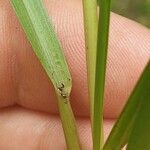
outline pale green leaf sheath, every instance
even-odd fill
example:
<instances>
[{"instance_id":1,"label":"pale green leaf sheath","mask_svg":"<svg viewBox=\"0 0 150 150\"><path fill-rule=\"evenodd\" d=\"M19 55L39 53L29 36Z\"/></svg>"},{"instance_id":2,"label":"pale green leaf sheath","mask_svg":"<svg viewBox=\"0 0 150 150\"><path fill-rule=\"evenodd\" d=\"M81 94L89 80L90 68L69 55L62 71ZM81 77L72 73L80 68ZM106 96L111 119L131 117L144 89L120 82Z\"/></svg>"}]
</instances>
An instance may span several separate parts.
<instances>
[{"instance_id":1,"label":"pale green leaf sheath","mask_svg":"<svg viewBox=\"0 0 150 150\"><path fill-rule=\"evenodd\" d=\"M75 124L75 120L73 114L70 104L69 99L72 83L70 73L61 48L57 38L54 31L53 27L44 9L43 4L41 0L11 0L12 4L22 26L27 36L27 37L31 44L35 53L40 61L48 76L52 82L54 86L58 99L59 110L65 135L67 146L69 150L79 150L80 146L76 128Z\"/></svg>"},{"instance_id":2,"label":"pale green leaf sheath","mask_svg":"<svg viewBox=\"0 0 150 150\"><path fill-rule=\"evenodd\" d=\"M121 150L123 146L129 142L128 150L150 150L150 146L149 149L145 149L144 145L146 142L149 146L150 133L149 135L150 127L150 121L149 117L150 111L150 93L149 95L150 89L150 62L149 62L133 91L131 95L120 116L114 126L104 146L104 150ZM144 148L140 149L142 145L143 142L143 147ZM134 139L136 136L136 140Z\"/></svg>"},{"instance_id":3,"label":"pale green leaf sheath","mask_svg":"<svg viewBox=\"0 0 150 150\"><path fill-rule=\"evenodd\" d=\"M97 0L82 0L83 4L84 23L85 37L86 53L87 71L88 81L89 97L91 105L90 104L91 116L91 123L93 123L93 112L94 100L94 96L95 78L95 67L93 67L96 63L96 59L97 41L97 37L98 23L97 6Z\"/></svg>"}]
</instances>

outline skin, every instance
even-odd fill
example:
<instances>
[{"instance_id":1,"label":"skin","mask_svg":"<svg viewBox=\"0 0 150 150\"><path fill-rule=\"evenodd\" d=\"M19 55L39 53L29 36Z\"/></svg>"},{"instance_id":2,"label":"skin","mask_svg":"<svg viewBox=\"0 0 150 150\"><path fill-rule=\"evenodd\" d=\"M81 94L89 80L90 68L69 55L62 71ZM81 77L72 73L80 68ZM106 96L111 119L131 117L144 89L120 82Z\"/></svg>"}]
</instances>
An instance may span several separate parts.
<instances>
[{"instance_id":1,"label":"skin","mask_svg":"<svg viewBox=\"0 0 150 150\"><path fill-rule=\"evenodd\" d=\"M31 47L24 34L10 5L9 0L0 0L0 149L4 150L47 150L51 149L60 150L66 149L66 147L57 107L56 99L52 85L49 80L33 52ZM104 123L105 135L107 136L115 120L118 116L128 97L140 75L144 67L150 58L150 31L145 27L121 16L111 13L110 36L107 71L106 76L106 85L104 117L105 119ZM52 20L61 43L70 68L73 79L73 88L71 98L72 107L76 115L79 132L83 149L88 150L92 149L91 139L89 113L89 104L87 90L86 65L85 60L84 35L82 17L82 4L80 0L61 0L57 1L53 0L45 0L45 5Z\"/></svg>"}]
</instances>

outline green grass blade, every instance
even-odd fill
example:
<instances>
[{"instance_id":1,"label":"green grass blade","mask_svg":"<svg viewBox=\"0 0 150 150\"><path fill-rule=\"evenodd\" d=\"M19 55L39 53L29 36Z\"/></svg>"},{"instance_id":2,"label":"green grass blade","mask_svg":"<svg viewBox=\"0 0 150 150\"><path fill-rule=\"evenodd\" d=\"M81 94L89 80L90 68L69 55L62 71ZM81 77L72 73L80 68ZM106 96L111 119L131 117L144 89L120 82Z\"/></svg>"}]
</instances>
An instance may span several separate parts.
<instances>
[{"instance_id":1,"label":"green grass blade","mask_svg":"<svg viewBox=\"0 0 150 150\"><path fill-rule=\"evenodd\" d=\"M86 51L86 55L87 69L88 83L89 95L90 101L91 119L92 124L93 122L93 112L94 100L94 96L95 78L95 67L93 67L96 63L96 58L97 40L98 22L97 5L97 0L83 0L83 5L84 23L85 37Z\"/></svg>"},{"instance_id":2,"label":"green grass blade","mask_svg":"<svg viewBox=\"0 0 150 150\"><path fill-rule=\"evenodd\" d=\"M140 109L139 110L137 116L135 120L133 129L130 135L130 137L128 143L127 150L150 150L150 61L144 73L144 76L142 80L142 84L140 88L140 94L138 98L139 101L141 101Z\"/></svg>"},{"instance_id":3,"label":"green grass blade","mask_svg":"<svg viewBox=\"0 0 150 150\"><path fill-rule=\"evenodd\" d=\"M102 150L121 150L121 149L128 141L134 125L135 120L140 109L141 105L143 102L142 98L145 97L145 93L147 94L146 96L147 100L150 100L150 95L148 92L150 91L149 87L150 83L150 61L147 66L139 80L133 91L130 96L128 101L123 110L120 116L114 126L104 146L104 149Z\"/></svg>"},{"instance_id":4,"label":"green grass blade","mask_svg":"<svg viewBox=\"0 0 150 150\"><path fill-rule=\"evenodd\" d=\"M106 63L107 55L108 39L109 27L110 9L110 5L111 1L109 0L100 0L100 11L99 16L98 35L97 49L96 56L96 67L95 86L94 101L94 105L93 130L93 150L98 150L102 149L103 143L103 105L104 95L105 77Z\"/></svg>"},{"instance_id":5,"label":"green grass blade","mask_svg":"<svg viewBox=\"0 0 150 150\"><path fill-rule=\"evenodd\" d=\"M56 89L57 89L62 86L62 82L64 84L65 88L65 92L69 94L69 93L71 89L71 79L69 71L63 55L62 52L60 45L59 46L58 41L54 32L52 24L48 23L50 22L41 4L41 0L29 0L31 1L23 0L12 0L13 5L21 22L29 40L30 41L35 52L44 68L54 85Z\"/></svg>"},{"instance_id":6,"label":"green grass blade","mask_svg":"<svg viewBox=\"0 0 150 150\"><path fill-rule=\"evenodd\" d=\"M52 82L54 86L58 99L59 108L63 127L67 143L68 149L71 150L76 150L80 149L80 146L78 137L75 124L74 118L70 105L69 99L72 83L71 78L68 67L63 54L62 51L61 47L56 36L52 25L44 8L43 4L41 0L11 0L12 5L27 36L27 37L31 44L35 53L40 61L48 76ZM68 122L68 124L65 123Z\"/></svg>"}]
</instances>

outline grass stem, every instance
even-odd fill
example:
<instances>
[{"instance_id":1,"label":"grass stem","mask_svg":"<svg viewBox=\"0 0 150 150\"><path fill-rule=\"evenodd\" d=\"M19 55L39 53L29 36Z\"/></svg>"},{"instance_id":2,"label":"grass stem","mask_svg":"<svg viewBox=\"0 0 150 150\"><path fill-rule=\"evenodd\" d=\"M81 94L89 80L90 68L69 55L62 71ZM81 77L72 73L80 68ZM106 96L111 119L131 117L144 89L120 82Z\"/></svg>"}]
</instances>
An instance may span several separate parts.
<instances>
[{"instance_id":1,"label":"grass stem","mask_svg":"<svg viewBox=\"0 0 150 150\"><path fill-rule=\"evenodd\" d=\"M99 22L98 27L98 40L97 44L96 61L96 65L95 84L94 102L94 106L93 129L93 150L101 150L103 146L103 107L104 95L105 77L106 67L107 53L108 43L109 27L110 9L110 0L100 0Z\"/></svg>"},{"instance_id":2,"label":"grass stem","mask_svg":"<svg viewBox=\"0 0 150 150\"><path fill-rule=\"evenodd\" d=\"M96 63L96 58L97 40L98 22L97 5L97 0L83 0L83 5L84 23L85 37L86 53L87 71L88 83L89 97L91 105L90 104L91 110L91 123L93 123L93 114L94 100L94 96L95 78L95 67L94 67Z\"/></svg>"},{"instance_id":3,"label":"grass stem","mask_svg":"<svg viewBox=\"0 0 150 150\"><path fill-rule=\"evenodd\" d=\"M80 144L79 144L80 142L78 136L78 135L75 124L75 120L72 110L69 100L69 97L68 99L64 99L62 96L58 95L57 94L58 100L58 105L61 118L62 124L63 130L64 128L64 133L67 145L67 149L70 150L80 150Z\"/></svg>"}]
</instances>

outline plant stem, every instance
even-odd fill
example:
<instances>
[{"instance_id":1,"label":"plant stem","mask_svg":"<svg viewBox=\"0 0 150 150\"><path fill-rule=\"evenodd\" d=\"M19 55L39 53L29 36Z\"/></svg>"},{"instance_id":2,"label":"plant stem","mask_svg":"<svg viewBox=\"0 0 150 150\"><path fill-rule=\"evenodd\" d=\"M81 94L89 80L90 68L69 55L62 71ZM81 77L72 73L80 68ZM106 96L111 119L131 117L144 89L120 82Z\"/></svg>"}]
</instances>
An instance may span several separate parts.
<instances>
[{"instance_id":1,"label":"plant stem","mask_svg":"<svg viewBox=\"0 0 150 150\"><path fill-rule=\"evenodd\" d=\"M104 91L105 81L106 63L107 56L108 40L109 27L110 9L110 0L100 0L100 9L99 16L98 35L97 49L96 56L96 69L95 84L94 103L94 108L93 127L93 150L98 150L102 149L103 145L103 109Z\"/></svg>"},{"instance_id":2,"label":"plant stem","mask_svg":"<svg viewBox=\"0 0 150 150\"><path fill-rule=\"evenodd\" d=\"M58 95L57 94L58 100L58 105L61 118L62 124L63 130L64 128L65 137L67 145L67 149L70 150L80 150L80 147L78 135L75 124L75 120L71 107L69 100L69 97L68 99L64 99L62 96Z\"/></svg>"},{"instance_id":3,"label":"plant stem","mask_svg":"<svg viewBox=\"0 0 150 150\"><path fill-rule=\"evenodd\" d=\"M79 139L76 128L74 116L71 108L69 100L72 84L71 77L63 52L56 35L52 24L50 21L46 12L43 5L42 0L11 0L12 5L24 30L27 36L28 40L29 40L36 55L41 63L41 64L45 70L49 78L52 82L56 92L58 99L59 109L65 135L67 146L69 150L80 150L80 146Z\"/></svg>"},{"instance_id":4,"label":"plant stem","mask_svg":"<svg viewBox=\"0 0 150 150\"><path fill-rule=\"evenodd\" d=\"M96 63L96 57L97 41L97 37L98 23L97 6L97 0L83 0L83 7L84 21L85 39L86 51L86 55L87 69L88 83L89 97L91 105L90 104L91 110L91 121L93 124L93 113L94 99L94 95L95 77L95 67L94 67Z\"/></svg>"}]
</instances>

